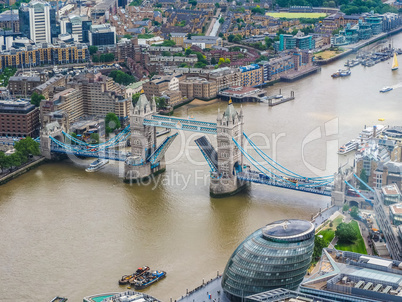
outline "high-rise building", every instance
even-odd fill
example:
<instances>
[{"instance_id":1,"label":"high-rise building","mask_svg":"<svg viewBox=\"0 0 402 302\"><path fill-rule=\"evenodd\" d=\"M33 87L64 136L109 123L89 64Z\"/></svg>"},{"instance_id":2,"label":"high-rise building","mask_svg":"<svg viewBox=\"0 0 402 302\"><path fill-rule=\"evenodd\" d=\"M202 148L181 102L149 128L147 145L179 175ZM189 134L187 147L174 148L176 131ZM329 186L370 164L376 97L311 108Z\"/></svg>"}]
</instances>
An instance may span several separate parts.
<instances>
[{"instance_id":1,"label":"high-rise building","mask_svg":"<svg viewBox=\"0 0 402 302\"><path fill-rule=\"evenodd\" d=\"M89 41L90 45L100 46L105 45L114 45L116 42L116 28L107 24L103 24L101 25L93 25L91 26L91 30L89 32Z\"/></svg>"},{"instance_id":2,"label":"high-rise building","mask_svg":"<svg viewBox=\"0 0 402 302\"><path fill-rule=\"evenodd\" d=\"M50 4L46 2L34 1L29 4L29 18L30 34L30 38L36 43L51 43L51 27Z\"/></svg>"}]
</instances>

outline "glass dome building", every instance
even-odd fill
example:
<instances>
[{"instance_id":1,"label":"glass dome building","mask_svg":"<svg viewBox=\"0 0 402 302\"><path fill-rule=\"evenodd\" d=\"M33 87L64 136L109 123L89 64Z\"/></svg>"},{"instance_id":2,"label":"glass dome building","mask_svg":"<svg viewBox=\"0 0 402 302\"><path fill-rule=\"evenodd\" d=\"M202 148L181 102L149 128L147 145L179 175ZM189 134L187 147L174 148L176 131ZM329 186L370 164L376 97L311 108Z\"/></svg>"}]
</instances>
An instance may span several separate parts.
<instances>
[{"instance_id":1,"label":"glass dome building","mask_svg":"<svg viewBox=\"0 0 402 302\"><path fill-rule=\"evenodd\" d=\"M303 279L311 262L314 247L315 227L311 222L303 220L292 219L290 220L282 220L271 223L253 233L249 236L239 245L230 258L223 273L222 282L222 288L227 297L232 301L242 301L243 297L259 293L278 288L283 288L295 290Z\"/></svg>"}]
</instances>

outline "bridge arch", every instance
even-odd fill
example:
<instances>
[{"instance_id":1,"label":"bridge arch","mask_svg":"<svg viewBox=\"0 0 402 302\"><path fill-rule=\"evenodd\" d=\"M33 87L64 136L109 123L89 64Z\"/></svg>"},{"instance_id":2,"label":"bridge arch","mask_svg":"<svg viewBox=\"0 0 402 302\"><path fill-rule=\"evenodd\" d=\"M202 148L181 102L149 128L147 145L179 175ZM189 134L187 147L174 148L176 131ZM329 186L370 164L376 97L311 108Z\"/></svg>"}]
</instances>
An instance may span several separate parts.
<instances>
[{"instance_id":1,"label":"bridge arch","mask_svg":"<svg viewBox=\"0 0 402 302\"><path fill-rule=\"evenodd\" d=\"M357 206L355 207L361 208L361 206L360 202L354 200L350 200L349 203L350 207Z\"/></svg>"}]
</instances>

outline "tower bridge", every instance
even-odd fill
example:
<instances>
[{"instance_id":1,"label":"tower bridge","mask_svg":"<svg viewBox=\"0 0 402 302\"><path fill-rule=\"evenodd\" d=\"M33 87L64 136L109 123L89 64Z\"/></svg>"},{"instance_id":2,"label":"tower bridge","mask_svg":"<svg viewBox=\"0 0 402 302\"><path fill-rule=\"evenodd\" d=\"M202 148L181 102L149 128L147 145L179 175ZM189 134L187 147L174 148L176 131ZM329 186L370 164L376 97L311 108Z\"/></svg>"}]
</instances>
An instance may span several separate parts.
<instances>
[{"instance_id":1,"label":"tower bridge","mask_svg":"<svg viewBox=\"0 0 402 302\"><path fill-rule=\"evenodd\" d=\"M355 183L351 180L350 171L343 172L339 171L333 175L318 177L308 177L300 175L279 164L264 152L243 132L244 118L242 108L238 113L230 101L225 111L221 114L219 110L216 122L207 122L190 119L157 115L155 100L150 101L142 93L137 103L130 111L130 125L109 141L99 144L89 144L70 136L64 125L53 121L42 128L40 142L42 154L47 158L51 158L61 154L73 154L77 156L94 157L124 162L124 178L126 182L137 181L162 172L166 169L165 153L179 133L168 136L161 144L157 145L156 132L156 127L158 127L216 135L216 150L205 135L198 137L195 141L210 168L210 196L220 197L234 194L251 183L256 183L309 193L330 196L333 204L342 206L347 198L347 189ZM131 152L123 152L116 150L116 146L125 143L129 139L131 143ZM253 153L258 155L258 161L243 148L246 141L252 147Z\"/></svg>"}]
</instances>

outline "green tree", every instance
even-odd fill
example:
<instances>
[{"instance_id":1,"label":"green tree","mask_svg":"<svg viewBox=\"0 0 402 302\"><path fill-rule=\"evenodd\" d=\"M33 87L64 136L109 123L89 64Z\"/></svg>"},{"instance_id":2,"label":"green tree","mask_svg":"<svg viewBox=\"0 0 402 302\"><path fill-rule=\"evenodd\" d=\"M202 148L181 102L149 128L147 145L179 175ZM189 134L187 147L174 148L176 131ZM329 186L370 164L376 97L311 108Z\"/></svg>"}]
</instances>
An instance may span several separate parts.
<instances>
[{"instance_id":1,"label":"green tree","mask_svg":"<svg viewBox=\"0 0 402 302\"><path fill-rule=\"evenodd\" d=\"M214 56L213 58L212 56L211 61L211 65L213 65L217 64L217 62Z\"/></svg>"},{"instance_id":2,"label":"green tree","mask_svg":"<svg viewBox=\"0 0 402 302\"><path fill-rule=\"evenodd\" d=\"M328 246L329 243L325 241L325 240L322 236L318 235L315 235L314 246L313 254L312 259L313 261L317 261L321 256L322 252L322 249Z\"/></svg>"},{"instance_id":3,"label":"green tree","mask_svg":"<svg viewBox=\"0 0 402 302\"><path fill-rule=\"evenodd\" d=\"M132 76L120 70L113 70L109 75L109 77L112 77L115 82L124 85L128 85L134 82L135 82L135 78Z\"/></svg>"},{"instance_id":4,"label":"green tree","mask_svg":"<svg viewBox=\"0 0 402 302\"><path fill-rule=\"evenodd\" d=\"M360 178L363 182L368 183L368 177L366 172L365 169L362 169L360 174ZM367 189L365 185L361 182L359 184L359 188L363 190Z\"/></svg>"},{"instance_id":5,"label":"green tree","mask_svg":"<svg viewBox=\"0 0 402 302\"><path fill-rule=\"evenodd\" d=\"M220 4L216 2L215 5L216 8L220 8Z\"/></svg>"},{"instance_id":6,"label":"green tree","mask_svg":"<svg viewBox=\"0 0 402 302\"><path fill-rule=\"evenodd\" d=\"M198 62L194 64L194 68L204 68L207 64L202 62Z\"/></svg>"},{"instance_id":7,"label":"green tree","mask_svg":"<svg viewBox=\"0 0 402 302\"><path fill-rule=\"evenodd\" d=\"M225 21L223 17L222 16L219 20L220 25L221 24L225 22L223 21Z\"/></svg>"},{"instance_id":8,"label":"green tree","mask_svg":"<svg viewBox=\"0 0 402 302\"><path fill-rule=\"evenodd\" d=\"M138 101L141 94L140 92L136 93L132 95L132 101L134 107Z\"/></svg>"},{"instance_id":9,"label":"green tree","mask_svg":"<svg viewBox=\"0 0 402 302\"><path fill-rule=\"evenodd\" d=\"M10 167L10 163L9 158L4 152L0 151L0 168L2 172L6 169L8 169Z\"/></svg>"},{"instance_id":10,"label":"green tree","mask_svg":"<svg viewBox=\"0 0 402 302\"><path fill-rule=\"evenodd\" d=\"M359 217L359 209L355 206L354 205L351 209L350 213L351 217L355 218L353 219L358 219Z\"/></svg>"},{"instance_id":11,"label":"green tree","mask_svg":"<svg viewBox=\"0 0 402 302\"><path fill-rule=\"evenodd\" d=\"M242 40L242 36L240 34L236 34L234 38L233 37L233 42L236 43L240 42Z\"/></svg>"},{"instance_id":12,"label":"green tree","mask_svg":"<svg viewBox=\"0 0 402 302\"><path fill-rule=\"evenodd\" d=\"M107 114L105 120L105 126L106 134L108 135L113 131L116 129L118 129L121 127L119 119L116 115L115 113L111 112Z\"/></svg>"},{"instance_id":13,"label":"green tree","mask_svg":"<svg viewBox=\"0 0 402 302\"><path fill-rule=\"evenodd\" d=\"M40 155L39 143L34 140L30 137L26 137L26 138L20 140L14 144L14 148L24 156L36 155Z\"/></svg>"},{"instance_id":14,"label":"green tree","mask_svg":"<svg viewBox=\"0 0 402 302\"><path fill-rule=\"evenodd\" d=\"M36 92L34 92L31 96L31 104L36 105L34 106L39 107L40 105L41 100L44 100L45 98L41 93L40 95Z\"/></svg>"},{"instance_id":15,"label":"green tree","mask_svg":"<svg viewBox=\"0 0 402 302\"><path fill-rule=\"evenodd\" d=\"M90 136L90 143L93 144L99 144L99 134L97 133L92 133Z\"/></svg>"},{"instance_id":16,"label":"green tree","mask_svg":"<svg viewBox=\"0 0 402 302\"><path fill-rule=\"evenodd\" d=\"M342 210L345 212L349 210L350 207L346 202L343 206Z\"/></svg>"},{"instance_id":17,"label":"green tree","mask_svg":"<svg viewBox=\"0 0 402 302\"><path fill-rule=\"evenodd\" d=\"M342 222L337 227L335 232L335 236L338 237L339 242L352 243L357 239L358 235L356 232L356 231L350 223L347 224Z\"/></svg>"},{"instance_id":18,"label":"green tree","mask_svg":"<svg viewBox=\"0 0 402 302\"><path fill-rule=\"evenodd\" d=\"M125 38L130 39L133 37L129 34L126 34L122 37Z\"/></svg>"},{"instance_id":19,"label":"green tree","mask_svg":"<svg viewBox=\"0 0 402 302\"><path fill-rule=\"evenodd\" d=\"M185 51L185 56L188 56L194 52L189 48L188 47Z\"/></svg>"},{"instance_id":20,"label":"green tree","mask_svg":"<svg viewBox=\"0 0 402 302\"><path fill-rule=\"evenodd\" d=\"M230 34L228 37L228 42L233 42L233 40L235 36L236 35Z\"/></svg>"},{"instance_id":21,"label":"green tree","mask_svg":"<svg viewBox=\"0 0 402 302\"><path fill-rule=\"evenodd\" d=\"M89 50L90 55L96 54L95 53L98 51L98 47L96 46L89 46L88 50Z\"/></svg>"},{"instance_id":22,"label":"green tree","mask_svg":"<svg viewBox=\"0 0 402 302\"><path fill-rule=\"evenodd\" d=\"M163 51L162 54L162 56L171 56L171 53L168 51Z\"/></svg>"},{"instance_id":23,"label":"green tree","mask_svg":"<svg viewBox=\"0 0 402 302\"><path fill-rule=\"evenodd\" d=\"M163 97L156 97L155 100L156 105L158 109L162 109L166 107L167 105L166 99Z\"/></svg>"},{"instance_id":24,"label":"green tree","mask_svg":"<svg viewBox=\"0 0 402 302\"><path fill-rule=\"evenodd\" d=\"M22 163L20 155L16 152L8 156L9 166L10 168L15 167L13 168L20 166Z\"/></svg>"}]
</instances>

